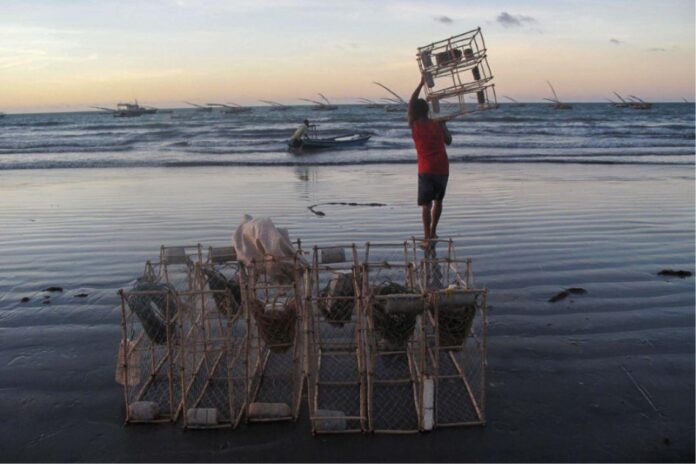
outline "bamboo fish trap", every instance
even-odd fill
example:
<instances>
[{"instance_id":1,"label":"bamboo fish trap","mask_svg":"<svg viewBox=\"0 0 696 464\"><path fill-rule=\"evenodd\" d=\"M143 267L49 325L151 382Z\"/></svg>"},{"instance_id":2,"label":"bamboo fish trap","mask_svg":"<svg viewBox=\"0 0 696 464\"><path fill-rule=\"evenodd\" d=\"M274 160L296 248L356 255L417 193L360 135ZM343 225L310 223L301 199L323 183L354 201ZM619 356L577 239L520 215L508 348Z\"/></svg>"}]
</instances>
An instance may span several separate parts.
<instances>
[{"instance_id":1,"label":"bamboo fish trap","mask_svg":"<svg viewBox=\"0 0 696 464\"><path fill-rule=\"evenodd\" d=\"M178 369L181 354L182 332L182 316L191 305L191 291L194 286L193 268L196 262L201 263L201 246L187 247L161 248L159 262L147 261L143 275L129 291L119 290L120 299L122 338L119 348L116 380L123 386L126 417L126 423L154 423L175 421L180 413L182 400Z\"/></svg>"},{"instance_id":2,"label":"bamboo fish trap","mask_svg":"<svg viewBox=\"0 0 696 464\"><path fill-rule=\"evenodd\" d=\"M424 417L425 429L448 426L482 425L486 423L485 408L485 385L487 322L487 288L477 288L474 282L471 259L461 260L456 259L451 241L443 258L438 258L433 251L420 261L421 287L428 294L428 310L424 319L424 331L426 339L427 367L423 381L424 388Z\"/></svg>"},{"instance_id":3,"label":"bamboo fish trap","mask_svg":"<svg viewBox=\"0 0 696 464\"><path fill-rule=\"evenodd\" d=\"M425 350L422 318L425 311L425 295L417 290L414 261L409 256L409 246L407 242L381 244L368 242L361 270L362 283L361 310L366 321L363 340L366 362L368 430L380 433L414 433L422 429L422 380L425 367Z\"/></svg>"},{"instance_id":4,"label":"bamboo fish trap","mask_svg":"<svg viewBox=\"0 0 696 464\"><path fill-rule=\"evenodd\" d=\"M248 329L247 350L248 376L246 421L258 421L297 420L304 383L304 351L305 283L307 269L298 252L296 256L290 258L267 256L263 263L255 263L242 267L242 287L245 293L244 302Z\"/></svg>"},{"instance_id":5,"label":"bamboo fish trap","mask_svg":"<svg viewBox=\"0 0 696 464\"><path fill-rule=\"evenodd\" d=\"M236 427L242 419L247 399L247 358L248 326L243 310L241 285L239 275L240 264L236 260L235 252L228 248L210 248L206 262L195 267L195 289L192 293L193 306L181 316L181 331L184 335L180 368L183 394L183 424L185 428L203 428Z\"/></svg>"},{"instance_id":6,"label":"bamboo fish trap","mask_svg":"<svg viewBox=\"0 0 696 464\"><path fill-rule=\"evenodd\" d=\"M493 76L487 58L488 53L480 27L473 30L417 48L417 59L420 70L425 79L425 89L426 99L430 102L434 118L443 117L453 117L472 111L466 108L465 95L476 95L476 110L484 110L498 107Z\"/></svg>"},{"instance_id":7,"label":"bamboo fish trap","mask_svg":"<svg viewBox=\"0 0 696 464\"><path fill-rule=\"evenodd\" d=\"M364 358L362 343L364 322L360 308L360 292L359 261L357 247L353 244L348 246L314 247L308 290L307 321L308 404L311 424L313 433L337 433L360 432L366 430L366 420Z\"/></svg>"}]
</instances>

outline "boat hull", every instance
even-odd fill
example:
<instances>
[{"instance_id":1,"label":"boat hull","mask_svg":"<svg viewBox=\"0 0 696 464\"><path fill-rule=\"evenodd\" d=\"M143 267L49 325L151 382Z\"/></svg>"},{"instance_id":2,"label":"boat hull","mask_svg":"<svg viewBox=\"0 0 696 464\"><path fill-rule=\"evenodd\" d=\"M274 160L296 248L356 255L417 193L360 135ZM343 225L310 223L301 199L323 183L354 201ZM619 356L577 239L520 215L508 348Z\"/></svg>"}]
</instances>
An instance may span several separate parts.
<instances>
[{"instance_id":1,"label":"boat hull","mask_svg":"<svg viewBox=\"0 0 696 464\"><path fill-rule=\"evenodd\" d=\"M303 139L300 145L296 146L293 145L293 141L289 141L288 146L290 150L295 153L300 153L310 151L356 147L365 145L371 137L371 135L363 134L353 134L344 136L321 139Z\"/></svg>"}]
</instances>

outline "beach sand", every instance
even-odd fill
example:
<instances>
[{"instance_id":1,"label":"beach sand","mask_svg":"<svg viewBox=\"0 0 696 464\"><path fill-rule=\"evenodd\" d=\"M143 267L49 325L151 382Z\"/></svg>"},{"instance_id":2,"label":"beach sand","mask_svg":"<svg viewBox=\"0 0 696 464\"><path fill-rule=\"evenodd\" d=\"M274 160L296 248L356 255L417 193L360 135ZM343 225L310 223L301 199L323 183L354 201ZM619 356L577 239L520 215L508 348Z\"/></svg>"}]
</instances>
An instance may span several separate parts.
<instances>
[{"instance_id":1,"label":"beach sand","mask_svg":"<svg viewBox=\"0 0 696 464\"><path fill-rule=\"evenodd\" d=\"M123 394L113 377L120 334L117 288L129 287L147 259L156 256L160 245L226 245L244 213L270 217L306 244L399 240L421 234L414 165L387 165L326 167L227 167L0 171L0 426L0 461L694 461L694 278L666 278L656 275L663 268L694 270L694 178L692 166L620 166L555 164L454 164L452 170L439 236L456 238L458 257L472 257L477 282L490 288L486 427L446 429L409 436L360 435L311 437L306 409L297 423L243 425L237 430L183 432L179 425L123 426ZM325 216L315 216L306 207L325 202L381 202L385 207L318 206ZM583 287L589 292L551 304L547 300L565 287ZM64 292L48 294L40 290L59 285Z\"/></svg>"}]
</instances>

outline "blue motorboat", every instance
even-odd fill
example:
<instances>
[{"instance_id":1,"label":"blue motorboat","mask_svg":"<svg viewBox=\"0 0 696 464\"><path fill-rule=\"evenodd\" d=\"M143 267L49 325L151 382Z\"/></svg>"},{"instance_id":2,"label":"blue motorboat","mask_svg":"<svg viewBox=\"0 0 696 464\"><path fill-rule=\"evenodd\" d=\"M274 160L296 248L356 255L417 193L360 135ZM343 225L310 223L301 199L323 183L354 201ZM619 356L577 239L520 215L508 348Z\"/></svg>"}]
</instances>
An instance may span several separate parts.
<instances>
[{"instance_id":1,"label":"blue motorboat","mask_svg":"<svg viewBox=\"0 0 696 464\"><path fill-rule=\"evenodd\" d=\"M373 134L362 132L358 132L345 134L331 137L321 138L317 137L316 126L310 126L311 134L298 140L289 140L288 147L291 152L298 154L308 151L356 147L366 144Z\"/></svg>"}]
</instances>

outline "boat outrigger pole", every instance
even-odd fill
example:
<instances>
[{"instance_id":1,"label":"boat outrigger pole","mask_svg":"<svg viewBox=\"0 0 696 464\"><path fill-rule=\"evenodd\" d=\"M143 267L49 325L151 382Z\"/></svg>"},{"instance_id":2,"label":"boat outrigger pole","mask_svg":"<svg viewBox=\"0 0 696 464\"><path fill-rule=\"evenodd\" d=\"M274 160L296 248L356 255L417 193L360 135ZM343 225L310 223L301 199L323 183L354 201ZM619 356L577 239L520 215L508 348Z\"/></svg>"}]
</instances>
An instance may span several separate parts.
<instances>
[{"instance_id":1,"label":"boat outrigger pole","mask_svg":"<svg viewBox=\"0 0 696 464\"><path fill-rule=\"evenodd\" d=\"M398 102L403 104L407 104L407 102L400 97L400 96L390 89L384 85L380 83L375 81L373 83L381 87L387 91L392 95L398 99Z\"/></svg>"}]
</instances>

